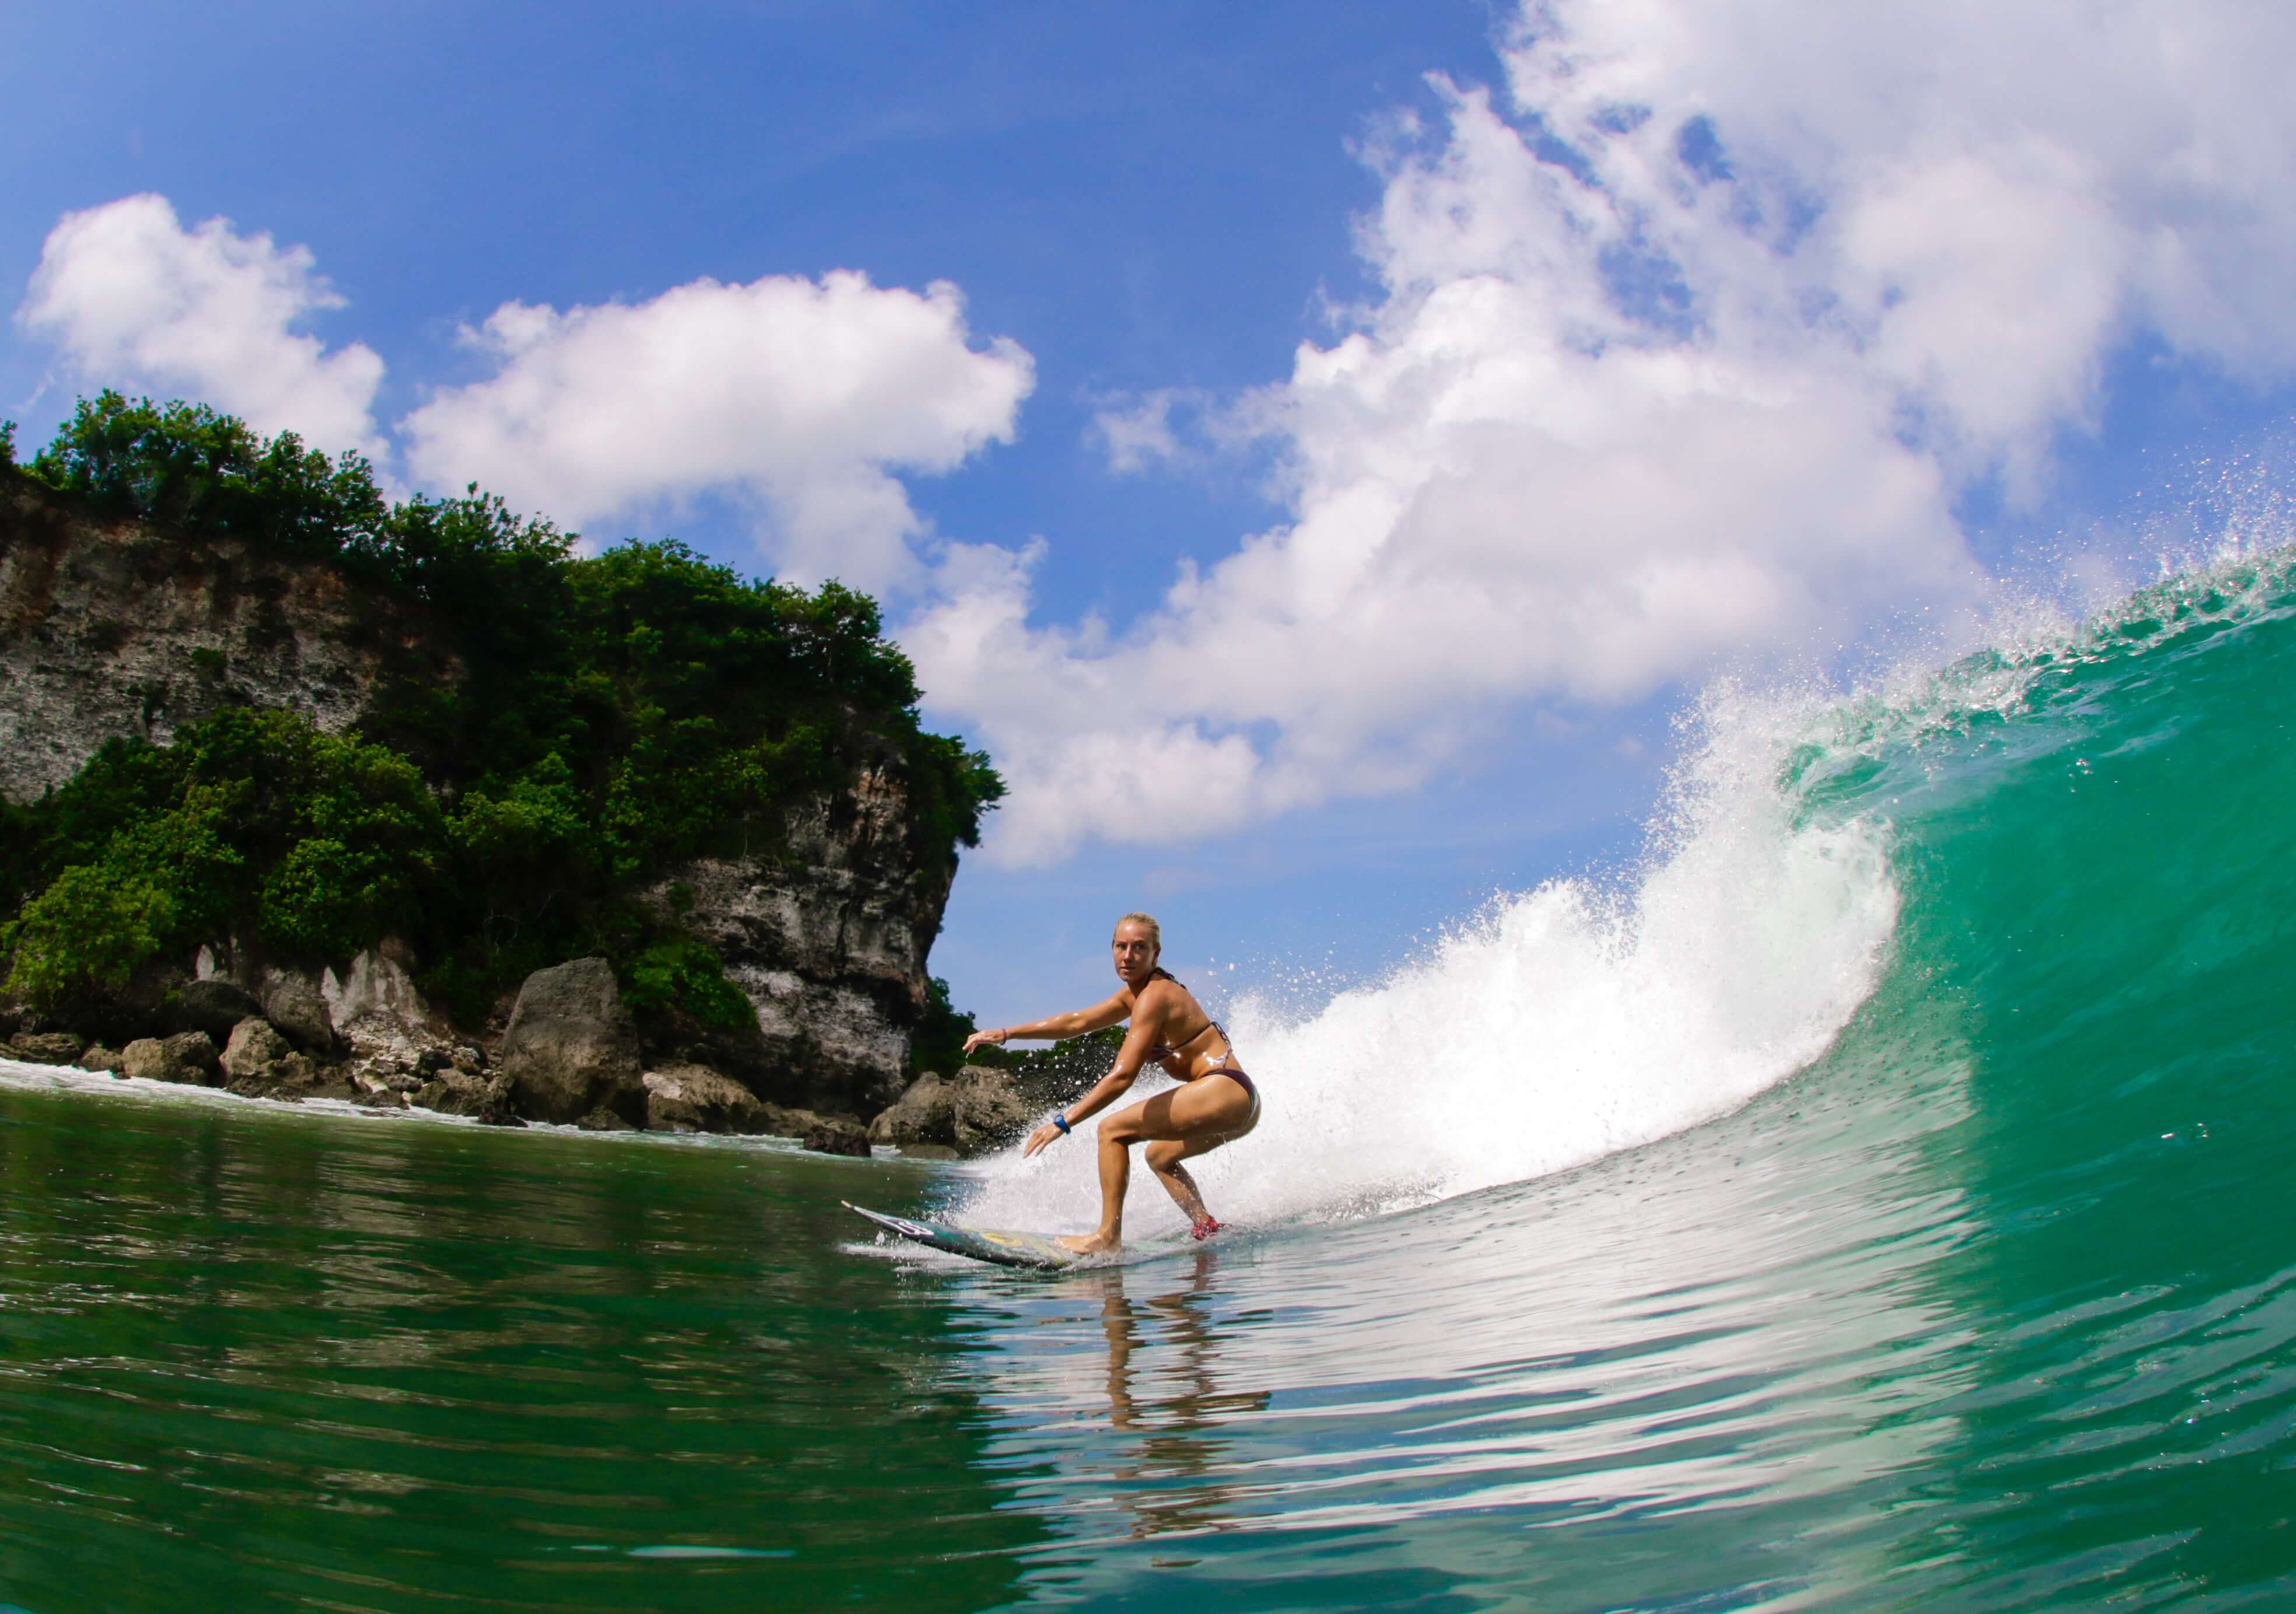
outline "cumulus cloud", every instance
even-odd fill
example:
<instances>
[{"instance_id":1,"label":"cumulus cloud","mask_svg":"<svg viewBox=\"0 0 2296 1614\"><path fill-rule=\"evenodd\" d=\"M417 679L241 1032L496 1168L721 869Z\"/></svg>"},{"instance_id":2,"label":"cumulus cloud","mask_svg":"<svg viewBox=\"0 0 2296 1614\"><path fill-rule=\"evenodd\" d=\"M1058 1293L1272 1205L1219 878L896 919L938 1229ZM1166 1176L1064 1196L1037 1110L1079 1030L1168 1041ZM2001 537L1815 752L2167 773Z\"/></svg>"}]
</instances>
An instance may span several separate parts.
<instances>
[{"instance_id":1,"label":"cumulus cloud","mask_svg":"<svg viewBox=\"0 0 2296 1614\"><path fill-rule=\"evenodd\" d=\"M1012 440L1019 405L1034 384L1031 357L1008 338L973 347L957 288L938 282L922 292L873 286L864 274L835 271L818 281L774 276L739 285L699 279L640 303L556 309L506 303L465 337L496 366L487 379L442 391L402 421L411 472L435 486L473 481L577 524L713 491L756 500L766 518L767 551L783 575L875 588L899 585L914 565L910 545L924 530L895 473L946 473L989 443Z\"/></svg>"},{"instance_id":2,"label":"cumulus cloud","mask_svg":"<svg viewBox=\"0 0 2296 1614\"><path fill-rule=\"evenodd\" d=\"M241 235L219 217L186 230L165 197L145 194L65 216L50 234L17 319L24 329L53 343L74 371L95 384L195 397L241 416L261 432L293 429L316 447L380 453L371 408L385 366L372 349L355 343L329 353L317 338L298 328L315 314L344 306L302 246L280 248L267 234Z\"/></svg>"},{"instance_id":3,"label":"cumulus cloud","mask_svg":"<svg viewBox=\"0 0 2296 1614\"><path fill-rule=\"evenodd\" d=\"M1538 704L1632 702L1751 648L1831 643L1879 613L1978 599L1984 588L1951 512L1971 478L2001 473L2013 492L2043 485L2053 435L2095 420L2105 356L2139 327L2234 373L2279 377L2296 363L2296 160L2278 70L2296 44L2296 12L2267 4L2041 0L1828 9L1760 0L1560 0L1525 11L1504 45L1505 98L1436 82L1447 119L1434 140L1378 142L1384 193L1359 235L1379 293L1331 346L1302 345L1289 378L1246 401L1283 455L1291 518L1201 572L1192 567L1122 629L1031 622L1030 551L952 549L935 599L903 629L936 709L986 738L1015 786L988 850L1005 862L1052 861L1086 840L1183 841L1338 795L1410 786L1501 712ZM1103 435L1124 469L1168 449L1168 416L1150 401Z\"/></svg>"}]
</instances>

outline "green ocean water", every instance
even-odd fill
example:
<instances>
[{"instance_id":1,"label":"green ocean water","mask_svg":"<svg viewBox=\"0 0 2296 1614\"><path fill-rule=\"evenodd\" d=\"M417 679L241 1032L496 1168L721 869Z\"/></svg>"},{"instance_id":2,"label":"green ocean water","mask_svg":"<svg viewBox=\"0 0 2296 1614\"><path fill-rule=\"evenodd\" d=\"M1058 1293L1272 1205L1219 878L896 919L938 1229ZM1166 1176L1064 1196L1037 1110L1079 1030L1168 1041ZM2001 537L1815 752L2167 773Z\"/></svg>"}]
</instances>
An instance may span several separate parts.
<instances>
[{"instance_id":1,"label":"green ocean water","mask_svg":"<svg viewBox=\"0 0 2296 1614\"><path fill-rule=\"evenodd\" d=\"M1049 1280L905 1256L873 1244L839 1199L904 1211L1074 1206L1075 1183L1018 1169L816 1159L761 1144L610 1138L317 1116L12 1068L0 1086L0 1603L26 1610L983 1609L1025 1603L1201 1609L1877 1610L2275 1609L2296 1606L2296 591L2284 555L2168 583L2082 630L2004 647L1882 695L1796 717L1760 779L1786 844L1878 847L1886 941L1841 966L1856 1000L1749 1101L1702 1119L1699 1059L1624 1108L1593 1067L1525 1100L1480 1160L1534 1159L1542 1106L1578 1101L1596 1139L1682 1128L1552 1172L1397 1182L1392 1160L1319 1157L1315 1126L1360 1100L1324 1049L1344 1015L1257 1042L1271 1121L1208 1185L1248 1210L1238 1236ZM1660 1018L1667 983L1620 951L1593 984ZM1669 876L1720 914L1742 885L1685 852ZM1710 975L1736 994L1766 958L1722 927ZM1488 1001L1530 950L1462 955Z\"/></svg>"}]
</instances>

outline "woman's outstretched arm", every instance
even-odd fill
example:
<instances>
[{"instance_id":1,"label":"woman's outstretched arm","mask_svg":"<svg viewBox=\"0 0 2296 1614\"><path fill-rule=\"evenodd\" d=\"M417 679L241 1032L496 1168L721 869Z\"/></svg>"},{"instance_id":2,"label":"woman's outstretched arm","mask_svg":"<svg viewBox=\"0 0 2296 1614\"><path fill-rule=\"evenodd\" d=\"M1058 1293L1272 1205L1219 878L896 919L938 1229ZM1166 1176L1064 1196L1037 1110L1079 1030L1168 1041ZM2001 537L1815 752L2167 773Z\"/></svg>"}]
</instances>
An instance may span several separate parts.
<instances>
[{"instance_id":1,"label":"woman's outstretched arm","mask_svg":"<svg viewBox=\"0 0 2296 1614\"><path fill-rule=\"evenodd\" d=\"M985 1043L1002 1045L1009 1039L1059 1041L1078 1036L1122 1022L1132 1010L1124 993L1119 992L1096 1006L1039 1020L988 1030L977 1030L967 1038L963 1051L968 1054Z\"/></svg>"},{"instance_id":2,"label":"woman's outstretched arm","mask_svg":"<svg viewBox=\"0 0 2296 1614\"><path fill-rule=\"evenodd\" d=\"M1130 1028L1114 1065L1103 1077L1062 1113L1061 1123L1047 1122L1035 1130L1024 1145L1023 1158L1032 1157L1068 1131L1117 1102L1129 1090L1159 1040L1168 1009L1165 992L1152 987L1132 1009Z\"/></svg>"}]
</instances>

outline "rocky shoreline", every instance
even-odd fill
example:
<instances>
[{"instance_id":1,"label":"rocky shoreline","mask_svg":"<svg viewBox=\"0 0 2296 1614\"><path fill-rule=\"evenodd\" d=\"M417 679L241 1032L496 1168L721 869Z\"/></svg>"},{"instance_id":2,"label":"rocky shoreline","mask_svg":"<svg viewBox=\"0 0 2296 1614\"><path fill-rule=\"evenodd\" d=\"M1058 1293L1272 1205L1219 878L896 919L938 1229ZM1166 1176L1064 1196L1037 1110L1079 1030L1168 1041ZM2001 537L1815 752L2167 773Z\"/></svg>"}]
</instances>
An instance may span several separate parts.
<instances>
[{"instance_id":1,"label":"rocky shoreline","mask_svg":"<svg viewBox=\"0 0 2296 1614\"><path fill-rule=\"evenodd\" d=\"M371 1113L421 1109L510 1128L540 1122L596 1130L793 1137L816 1152L866 1157L873 1143L925 1158L962 1158L1006 1146L1068 1094L1048 1094L1048 1080L972 1066L947 1078L926 1071L869 1122L848 1113L789 1107L766 1099L734 1076L690 1059L649 1066L636 1026L605 959L578 959L529 975L495 1036L463 1037L425 1002L403 966L381 951L360 953L340 975L263 969L251 980L223 973L212 955L201 955L201 975L168 992L155 1019L177 1029L112 1044L0 1009L0 1056L21 1062L222 1090L240 1097L293 1102L326 1099L356 1104Z\"/></svg>"},{"instance_id":2,"label":"rocky shoreline","mask_svg":"<svg viewBox=\"0 0 2296 1614\"><path fill-rule=\"evenodd\" d=\"M234 711L289 712L329 735L358 732L410 688L456 691L470 679L467 635L420 599L361 584L332 558L285 550L248 534L184 528L123 515L0 468L0 811L29 812L71 781L107 742L125 737L164 747L199 723ZM927 960L955 873L945 778L903 747L899 712L836 739L833 766L738 842L649 869L625 898L648 926L706 945L755 1021L730 1031L691 1020L646 1027L655 1061L695 1060L783 1105L859 1124L903 1093L915 1037L931 1010ZM336 969L252 956L260 926L235 925L192 962L188 947L120 987L131 1004L51 1003L51 1025L0 1008L0 1035L75 1033L124 1059L128 1042L204 1033L218 1073L241 1020L260 1018L311 1066L307 1071L254 1033L242 1054L249 1074L215 1077L284 1092L353 1090L412 1094L452 1073L492 1081L506 1011L455 1033L415 1000L410 949L386 940ZM564 955L600 944L565 918L567 899L521 918L533 930L566 923ZM653 611L715 611L671 588ZM643 1125L645 1107L626 1097L607 1110ZM209 1070L189 1043L168 1067ZM441 964L442 937L422 939L426 968ZM541 1097L526 1113L579 1122ZM794 655L814 642L803 623L786 630ZM211 979L240 989L227 1004ZM430 780L439 802L461 798Z\"/></svg>"}]
</instances>

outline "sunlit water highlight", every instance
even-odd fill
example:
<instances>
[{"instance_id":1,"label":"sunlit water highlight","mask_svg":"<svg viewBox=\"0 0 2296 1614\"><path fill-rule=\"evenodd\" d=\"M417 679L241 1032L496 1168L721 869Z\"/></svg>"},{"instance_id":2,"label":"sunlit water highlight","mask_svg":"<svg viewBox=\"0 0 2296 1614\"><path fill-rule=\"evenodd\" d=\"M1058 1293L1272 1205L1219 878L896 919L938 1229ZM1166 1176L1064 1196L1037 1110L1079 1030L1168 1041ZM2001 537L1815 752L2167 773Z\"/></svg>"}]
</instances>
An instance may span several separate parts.
<instances>
[{"instance_id":1,"label":"sunlit water highlight","mask_svg":"<svg viewBox=\"0 0 2296 1614\"><path fill-rule=\"evenodd\" d=\"M824 1160L746 1143L490 1132L150 1095L19 1069L0 1088L0 1601L37 1613L192 1608L693 1610L756 1606L1775 1610L2277 1609L2296 1600L2296 589L2283 556L2179 579L2080 630L2042 635L1831 709L1718 697L1646 869L1615 888L1564 884L1496 906L1390 981L1294 1018L1245 1002L1234 1025L1269 1098L1268 1123L1205 1175L1241 1235L1046 1280L912 1258L870 1244L837 1200L1076 1226L1091 1215L1084 1151L964 1168ZM1144 1198L1138 1231L1169 1233L1171 1210Z\"/></svg>"}]
</instances>

